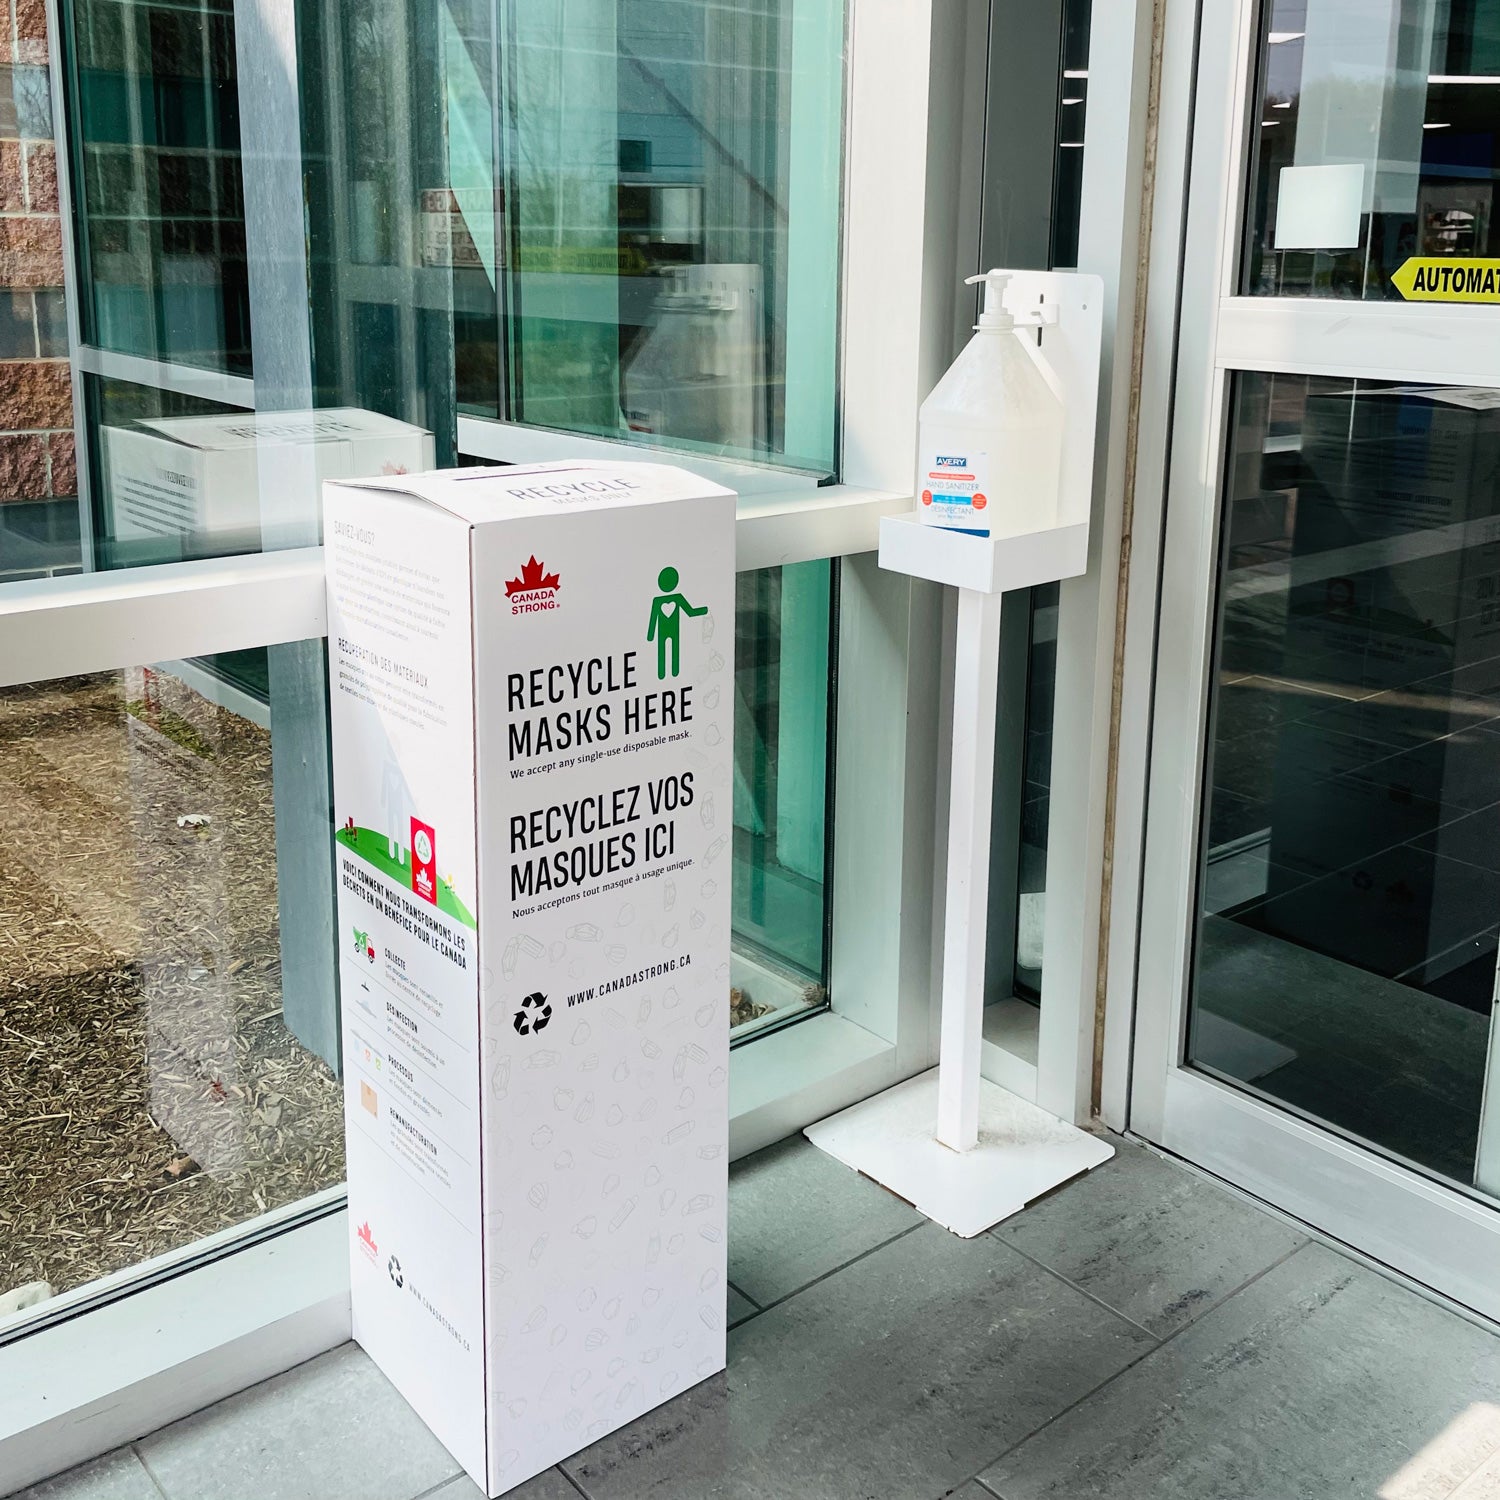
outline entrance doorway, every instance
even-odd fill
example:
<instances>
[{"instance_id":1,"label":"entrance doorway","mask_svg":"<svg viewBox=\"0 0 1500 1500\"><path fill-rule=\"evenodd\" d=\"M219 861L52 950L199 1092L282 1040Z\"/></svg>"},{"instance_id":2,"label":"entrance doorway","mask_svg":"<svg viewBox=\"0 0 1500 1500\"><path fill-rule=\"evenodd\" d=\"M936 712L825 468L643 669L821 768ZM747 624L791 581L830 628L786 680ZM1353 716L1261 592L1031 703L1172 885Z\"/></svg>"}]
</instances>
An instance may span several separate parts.
<instances>
[{"instance_id":1,"label":"entrance doorway","mask_svg":"<svg viewBox=\"0 0 1500 1500\"><path fill-rule=\"evenodd\" d=\"M1389 0L1353 7L1330 0L1248 0L1201 14L1156 658L1130 1121L1134 1129L1467 1305L1500 1316L1500 1071L1493 1020L1500 910L1500 296L1483 293L1485 268L1500 283L1500 227L1490 213L1500 166L1500 4ZM1454 302L1455 269L1474 296Z\"/></svg>"}]
</instances>

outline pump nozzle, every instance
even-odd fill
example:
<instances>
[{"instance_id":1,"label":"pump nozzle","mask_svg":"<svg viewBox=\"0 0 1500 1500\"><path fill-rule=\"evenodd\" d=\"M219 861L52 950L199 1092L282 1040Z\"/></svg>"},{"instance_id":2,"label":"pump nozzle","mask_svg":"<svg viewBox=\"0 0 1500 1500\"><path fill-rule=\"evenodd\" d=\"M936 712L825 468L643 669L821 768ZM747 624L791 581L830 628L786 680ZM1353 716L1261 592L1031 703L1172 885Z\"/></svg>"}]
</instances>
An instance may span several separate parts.
<instances>
[{"instance_id":1,"label":"pump nozzle","mask_svg":"<svg viewBox=\"0 0 1500 1500\"><path fill-rule=\"evenodd\" d=\"M972 285L983 281L986 288L982 311L976 329L1008 330L1014 327L1014 319L1004 306L1005 291L1012 274L1008 271L991 270L985 273L965 278L965 285Z\"/></svg>"}]
</instances>

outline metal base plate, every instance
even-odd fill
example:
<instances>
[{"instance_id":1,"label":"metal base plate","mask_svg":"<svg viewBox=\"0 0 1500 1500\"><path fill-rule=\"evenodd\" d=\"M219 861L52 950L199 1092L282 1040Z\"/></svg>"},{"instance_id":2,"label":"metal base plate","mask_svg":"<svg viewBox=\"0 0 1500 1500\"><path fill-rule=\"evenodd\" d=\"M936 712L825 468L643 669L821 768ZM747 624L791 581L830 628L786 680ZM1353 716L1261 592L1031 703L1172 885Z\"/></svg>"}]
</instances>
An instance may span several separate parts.
<instances>
[{"instance_id":1,"label":"metal base plate","mask_svg":"<svg viewBox=\"0 0 1500 1500\"><path fill-rule=\"evenodd\" d=\"M922 1213L961 1237L970 1238L1024 1208L1028 1202L1109 1159L1115 1153L1107 1142L1065 1123L992 1082L981 1080L979 1144L970 1152L956 1153L935 1140L939 1070L933 1069L805 1129L810 1142L913 1204Z\"/></svg>"}]
</instances>

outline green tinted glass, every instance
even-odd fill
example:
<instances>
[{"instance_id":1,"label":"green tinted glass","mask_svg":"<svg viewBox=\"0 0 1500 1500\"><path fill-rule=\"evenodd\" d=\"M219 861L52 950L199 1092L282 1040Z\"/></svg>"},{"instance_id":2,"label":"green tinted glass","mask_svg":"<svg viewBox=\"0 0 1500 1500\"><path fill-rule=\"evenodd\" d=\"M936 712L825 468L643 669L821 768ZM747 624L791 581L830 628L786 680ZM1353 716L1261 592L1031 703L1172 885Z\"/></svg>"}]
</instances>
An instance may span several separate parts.
<instances>
[{"instance_id":1,"label":"green tinted glass","mask_svg":"<svg viewBox=\"0 0 1500 1500\"><path fill-rule=\"evenodd\" d=\"M250 374L250 325L233 6L226 0L186 5L145 0L75 0L63 7L77 118L70 143L75 181L82 324L86 341L117 352L242 374Z\"/></svg>"}]
</instances>

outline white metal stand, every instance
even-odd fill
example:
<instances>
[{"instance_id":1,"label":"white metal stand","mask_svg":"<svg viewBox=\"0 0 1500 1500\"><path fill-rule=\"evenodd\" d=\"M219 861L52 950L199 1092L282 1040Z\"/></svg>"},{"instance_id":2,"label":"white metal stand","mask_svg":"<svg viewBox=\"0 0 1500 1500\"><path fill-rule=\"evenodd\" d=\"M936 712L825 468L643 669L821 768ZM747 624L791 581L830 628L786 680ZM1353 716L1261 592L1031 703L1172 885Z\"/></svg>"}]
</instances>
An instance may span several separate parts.
<instances>
[{"instance_id":1,"label":"white metal stand","mask_svg":"<svg viewBox=\"0 0 1500 1500\"><path fill-rule=\"evenodd\" d=\"M955 659L939 1077L936 1139L954 1152L974 1149L979 1138L980 1078L994 756L1002 596L959 589Z\"/></svg>"},{"instance_id":2,"label":"white metal stand","mask_svg":"<svg viewBox=\"0 0 1500 1500\"><path fill-rule=\"evenodd\" d=\"M1097 278L1067 273L1013 273L1009 307L1032 312L1045 342L1028 346L1065 403L1064 458L1057 509L1046 525L1026 528L1024 514L1004 533L978 538L926 525L913 515L885 518L881 530L880 565L958 587L939 1067L806 1129L807 1138L831 1155L884 1185L954 1232L970 1238L1113 1153L1109 1145L980 1076L994 755L1002 591L1075 575L1085 570L1099 360L1101 291ZM1033 328L1017 328L1017 336L1035 341Z\"/></svg>"}]
</instances>

